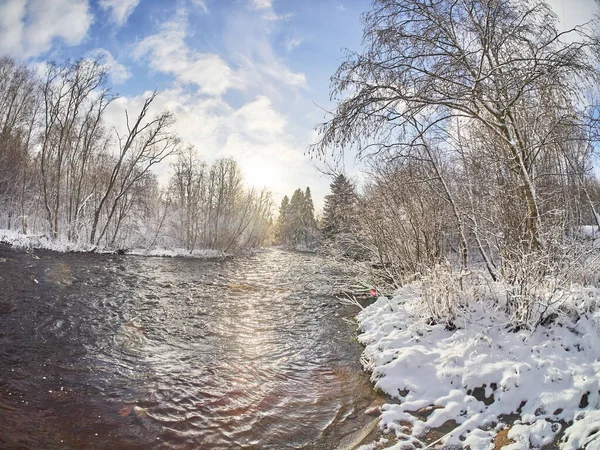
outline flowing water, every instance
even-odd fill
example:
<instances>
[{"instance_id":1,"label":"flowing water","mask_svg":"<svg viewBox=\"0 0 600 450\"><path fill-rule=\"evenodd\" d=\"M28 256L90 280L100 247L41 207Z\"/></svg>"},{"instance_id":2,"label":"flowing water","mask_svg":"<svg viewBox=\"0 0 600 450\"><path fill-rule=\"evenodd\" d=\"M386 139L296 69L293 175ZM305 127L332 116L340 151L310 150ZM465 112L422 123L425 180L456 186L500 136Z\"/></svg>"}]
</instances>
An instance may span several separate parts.
<instances>
[{"instance_id":1,"label":"flowing water","mask_svg":"<svg viewBox=\"0 0 600 450\"><path fill-rule=\"evenodd\" d=\"M342 319L347 312L327 292L334 273L316 256L275 250L225 261L84 254L61 254L40 251L30 254L0 245L0 448L51 449L150 449L154 448L201 449L230 448L272 449L295 448L335 449L342 438L370 421L362 412L375 397L358 361L361 348L353 339L353 325Z\"/></svg>"}]
</instances>

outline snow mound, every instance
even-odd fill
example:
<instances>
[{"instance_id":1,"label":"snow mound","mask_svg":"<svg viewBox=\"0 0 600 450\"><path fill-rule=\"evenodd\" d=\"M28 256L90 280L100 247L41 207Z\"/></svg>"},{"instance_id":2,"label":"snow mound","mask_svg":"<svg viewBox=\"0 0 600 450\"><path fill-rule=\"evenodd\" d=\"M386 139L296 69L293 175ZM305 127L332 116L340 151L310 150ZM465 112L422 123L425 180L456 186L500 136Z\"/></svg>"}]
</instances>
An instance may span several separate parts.
<instances>
[{"instance_id":1,"label":"snow mound","mask_svg":"<svg viewBox=\"0 0 600 450\"><path fill-rule=\"evenodd\" d=\"M392 299L381 297L357 316L362 333L358 340L366 346L362 357L365 368L371 372L375 386L396 399L398 403L383 405L381 412L381 427L396 434L400 441L393 448L400 448L413 439L425 436L428 431L449 424L456 427L440 439L440 443L461 448L468 446L473 450L493 450L495 437L508 421L503 416L513 414L518 418L508 433L508 438L514 442L504 448L508 450L539 448L561 438L560 449L600 448L600 314L597 310L598 290L571 293L568 302L581 313L576 323L563 316L549 328L541 326L533 331L511 332L506 325L511 322L502 309L485 302L473 302L455 324L458 328L452 331L442 324L429 325L423 314L424 303L414 286L400 289ZM428 414L418 414L426 407Z\"/></svg>"}]
</instances>

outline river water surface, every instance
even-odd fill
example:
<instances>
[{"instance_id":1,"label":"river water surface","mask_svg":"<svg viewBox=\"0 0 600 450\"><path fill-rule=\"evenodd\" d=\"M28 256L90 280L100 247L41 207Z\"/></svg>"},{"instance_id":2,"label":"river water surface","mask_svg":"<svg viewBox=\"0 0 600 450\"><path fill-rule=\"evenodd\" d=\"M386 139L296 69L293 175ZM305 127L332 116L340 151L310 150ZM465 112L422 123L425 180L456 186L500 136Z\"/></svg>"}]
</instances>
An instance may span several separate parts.
<instances>
[{"instance_id":1,"label":"river water surface","mask_svg":"<svg viewBox=\"0 0 600 450\"><path fill-rule=\"evenodd\" d=\"M370 421L362 412L374 398L370 383L358 364L361 348L353 339L353 325L342 319L347 312L328 293L333 273L317 256L274 250L226 261L85 254L62 254L40 251L31 254L0 245L0 448L51 449L242 448L263 449L297 448L334 449L343 437Z\"/></svg>"}]
</instances>

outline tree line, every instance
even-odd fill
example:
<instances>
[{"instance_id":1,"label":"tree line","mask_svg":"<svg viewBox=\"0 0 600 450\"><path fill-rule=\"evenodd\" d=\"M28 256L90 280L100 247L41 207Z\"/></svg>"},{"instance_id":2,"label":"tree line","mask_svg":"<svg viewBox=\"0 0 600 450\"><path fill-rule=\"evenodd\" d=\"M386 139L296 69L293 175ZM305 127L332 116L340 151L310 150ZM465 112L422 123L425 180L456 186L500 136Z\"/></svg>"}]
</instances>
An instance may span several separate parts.
<instances>
[{"instance_id":1,"label":"tree line","mask_svg":"<svg viewBox=\"0 0 600 450\"><path fill-rule=\"evenodd\" d=\"M139 111L125 111L123 116L124 132L111 128L106 123L106 110L117 98L108 85L106 71L100 61L84 59L75 62L47 63L39 73L9 57L1 57L0 62L0 227L27 233L45 234L54 240L65 240L94 247L101 246L112 248L163 246L181 246L189 250L206 247L230 250L241 247L260 245L268 240L272 201L269 192L245 188L240 169L233 159L219 159L210 167L199 160L193 147L182 149L181 141L174 131L175 117L168 111L152 114L156 92L146 97ZM153 169L160 163L171 157L177 157L168 187L160 187Z\"/></svg>"},{"instance_id":2,"label":"tree line","mask_svg":"<svg viewBox=\"0 0 600 450\"><path fill-rule=\"evenodd\" d=\"M359 196L354 185L344 174L340 173L333 176L330 186L331 192L325 198L322 217L316 218L314 212L314 207L310 187L306 187L304 191L297 189L290 198L286 194L280 204L278 219L276 225L275 241L279 244L289 248L318 250L324 250L327 254L327 248L331 246L334 241L340 243L350 238L355 239L355 234L360 228ZM345 249L346 256L350 256L350 247Z\"/></svg>"},{"instance_id":3,"label":"tree line","mask_svg":"<svg viewBox=\"0 0 600 450\"><path fill-rule=\"evenodd\" d=\"M290 248L297 248L312 249L319 241L320 234L318 224L314 214L314 205L310 188L306 187L304 191L298 189L292 194L291 200L286 194L280 204L276 235L276 240L280 244Z\"/></svg>"}]
</instances>

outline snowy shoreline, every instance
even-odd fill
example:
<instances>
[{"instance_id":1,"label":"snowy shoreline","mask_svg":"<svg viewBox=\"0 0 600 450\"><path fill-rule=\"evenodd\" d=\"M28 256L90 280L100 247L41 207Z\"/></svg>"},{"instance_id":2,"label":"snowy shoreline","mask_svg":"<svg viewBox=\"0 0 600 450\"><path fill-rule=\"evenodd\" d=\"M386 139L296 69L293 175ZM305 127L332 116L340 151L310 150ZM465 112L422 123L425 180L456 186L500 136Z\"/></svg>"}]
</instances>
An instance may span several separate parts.
<instances>
[{"instance_id":1,"label":"snowy shoreline","mask_svg":"<svg viewBox=\"0 0 600 450\"><path fill-rule=\"evenodd\" d=\"M382 297L357 315L360 331L359 340L365 347L362 357L363 368L370 372L374 387L394 398L394 403L384 405L380 410L381 429L398 440L392 447L382 442L360 447L365 450L382 448L401 449L428 448L467 448L474 450L547 448L553 444L562 450L600 449L600 313L597 307L598 293L596 289L582 289L572 292L568 302L579 311L575 318L562 317L549 327L540 326L533 330L510 331L506 326L510 319L499 306L473 300L457 322L455 331L442 324L429 324L424 318L419 282L401 289L390 299ZM443 426L443 436L432 443L427 434Z\"/></svg>"},{"instance_id":2,"label":"snowy shoreline","mask_svg":"<svg viewBox=\"0 0 600 450\"><path fill-rule=\"evenodd\" d=\"M118 251L104 248L98 248L89 244L80 244L63 241L54 242L45 235L26 235L13 230L8 230L2 229L0 232L0 243L8 245L19 249L30 250L35 249L46 250L61 253L87 253L110 254L118 253ZM126 250L123 254L130 256L184 258L209 259L224 259L233 257L233 254L227 253L220 250L208 249L194 250L191 254L188 250L181 248L167 249L157 248L153 249L134 248Z\"/></svg>"}]
</instances>

